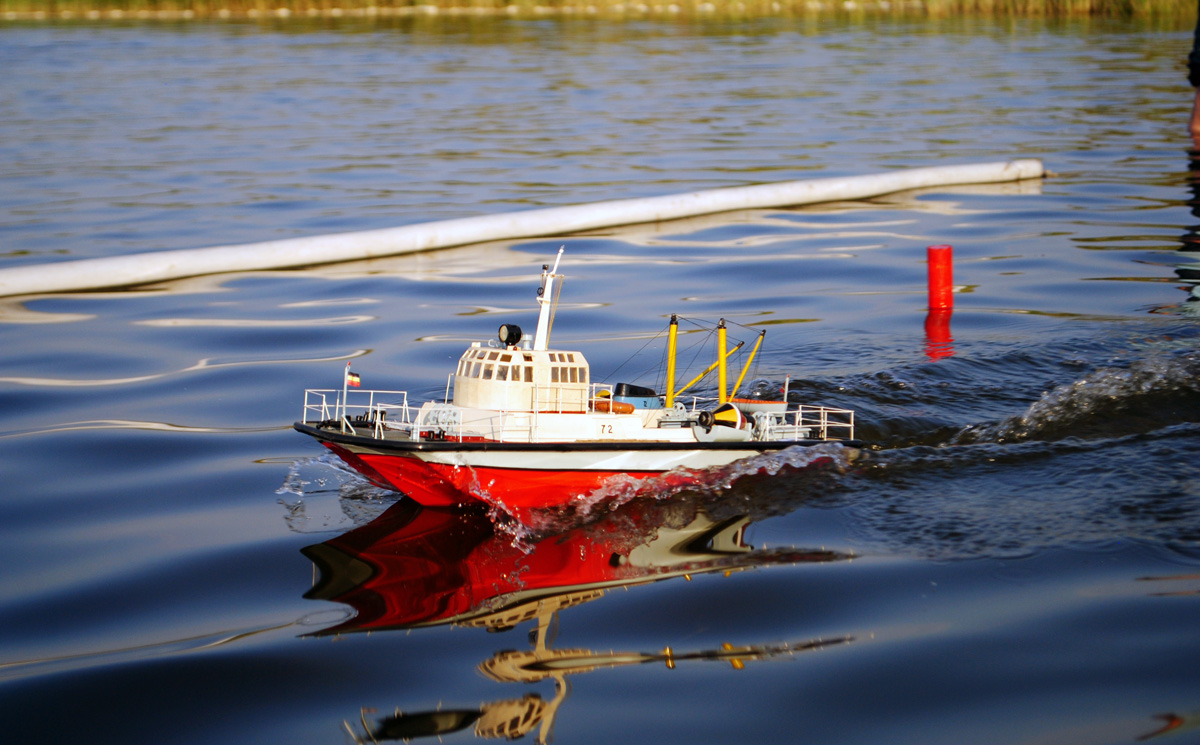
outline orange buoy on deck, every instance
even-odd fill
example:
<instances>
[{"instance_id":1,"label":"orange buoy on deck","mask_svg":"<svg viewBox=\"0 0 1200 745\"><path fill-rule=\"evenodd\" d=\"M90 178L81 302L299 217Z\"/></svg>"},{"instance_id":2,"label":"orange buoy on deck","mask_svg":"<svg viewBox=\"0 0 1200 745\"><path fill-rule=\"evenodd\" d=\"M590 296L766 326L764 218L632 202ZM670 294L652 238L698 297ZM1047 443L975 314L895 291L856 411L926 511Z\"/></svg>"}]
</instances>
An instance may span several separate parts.
<instances>
[{"instance_id":1,"label":"orange buoy on deck","mask_svg":"<svg viewBox=\"0 0 1200 745\"><path fill-rule=\"evenodd\" d=\"M636 408L631 403L623 401L612 401L606 398L598 398L593 401L592 407L594 411L602 413L625 414L633 414Z\"/></svg>"}]
</instances>

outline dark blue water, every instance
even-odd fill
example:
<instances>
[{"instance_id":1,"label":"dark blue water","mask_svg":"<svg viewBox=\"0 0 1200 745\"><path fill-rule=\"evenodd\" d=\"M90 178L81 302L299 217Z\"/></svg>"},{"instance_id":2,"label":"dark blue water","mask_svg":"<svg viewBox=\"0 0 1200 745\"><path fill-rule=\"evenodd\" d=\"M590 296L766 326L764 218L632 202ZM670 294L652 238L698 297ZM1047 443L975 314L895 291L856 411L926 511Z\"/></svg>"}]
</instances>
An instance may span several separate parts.
<instances>
[{"instance_id":1,"label":"dark blue water","mask_svg":"<svg viewBox=\"0 0 1200 745\"><path fill-rule=\"evenodd\" d=\"M1181 73L1190 33L1109 23L969 22L844 24L829 19L700 26L502 20L366 26L0 25L0 266L270 239L717 186L1034 156L1056 174L1035 184L947 189L818 207L759 211L321 268L201 278L142 288L0 300L0 431L4 484L0 502L0 727L6 741L219 743L468 740L509 735L559 742L1063 743L1200 742L1200 358L1193 286L1194 185L1185 125L1192 94ZM533 327L535 275L562 244L567 279L554 338L587 354L597 380L616 370L676 313L769 329L756 377L858 412L859 436L877 445L857 458L835 451L813 466L793 452L718 474L694 489L604 504L523 530L478 514L428 512L352 477L292 429L305 387L335 387L349 359L368 386L436 396L462 347L508 321ZM956 300L948 339L926 335L924 246L954 244Z\"/></svg>"}]
</instances>

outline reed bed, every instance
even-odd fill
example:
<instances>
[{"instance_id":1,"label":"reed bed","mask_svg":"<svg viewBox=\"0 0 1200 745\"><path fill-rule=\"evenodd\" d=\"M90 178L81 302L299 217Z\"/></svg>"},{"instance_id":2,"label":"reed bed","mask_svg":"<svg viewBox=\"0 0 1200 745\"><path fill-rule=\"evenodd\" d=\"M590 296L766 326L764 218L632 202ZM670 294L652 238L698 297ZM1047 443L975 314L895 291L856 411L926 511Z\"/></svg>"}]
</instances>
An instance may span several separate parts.
<instances>
[{"instance_id":1,"label":"reed bed","mask_svg":"<svg viewBox=\"0 0 1200 745\"><path fill-rule=\"evenodd\" d=\"M131 19L151 20L232 19L281 20L307 18L379 18L413 16L532 16L543 15L576 16L661 17L805 15L816 14L863 15L1049 17L1095 17L1185 19L1195 18L1196 0L92 0L0 0L0 21L111 20Z\"/></svg>"}]
</instances>

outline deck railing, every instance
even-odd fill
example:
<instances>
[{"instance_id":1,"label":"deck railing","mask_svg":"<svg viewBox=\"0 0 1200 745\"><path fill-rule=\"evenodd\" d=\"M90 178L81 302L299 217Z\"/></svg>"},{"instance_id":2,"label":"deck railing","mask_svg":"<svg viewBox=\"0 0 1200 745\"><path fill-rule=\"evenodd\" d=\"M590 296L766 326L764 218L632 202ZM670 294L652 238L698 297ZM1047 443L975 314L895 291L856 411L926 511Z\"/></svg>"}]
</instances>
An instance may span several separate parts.
<instances>
[{"instance_id":1,"label":"deck railing","mask_svg":"<svg viewBox=\"0 0 1200 745\"><path fill-rule=\"evenodd\" d=\"M850 410L819 406L802 404L794 411L789 411L785 416L792 418L795 425L802 428L810 428L816 430L817 436L812 439L829 440L854 440L854 412Z\"/></svg>"},{"instance_id":2,"label":"deck railing","mask_svg":"<svg viewBox=\"0 0 1200 745\"><path fill-rule=\"evenodd\" d=\"M385 429L411 430L416 409L409 404L407 392L383 390L348 390L343 401L342 391L333 389L306 389L301 421L311 421L315 418L319 422L337 421L343 430L357 435L359 429L370 428L374 437L382 437Z\"/></svg>"},{"instance_id":3,"label":"deck railing","mask_svg":"<svg viewBox=\"0 0 1200 745\"><path fill-rule=\"evenodd\" d=\"M414 439L422 439L423 433L436 432L439 437L461 441L467 436L482 437L503 442L537 442L539 411L497 411L493 415L463 422L461 409L447 404L438 404L422 413L421 407L410 404L407 392L382 390L348 390L343 401L342 391L331 389L306 389L301 421L337 422L342 431L357 435L369 432L372 437L383 438L387 432L401 432ZM855 435L854 411L845 409L801 404L796 409L780 414L758 414L768 417L768 432L756 432L757 438L776 440L853 440ZM611 385L592 384L589 409L594 409L597 402L612 400L598 395L602 390L611 393ZM693 396L690 406L682 405L690 412L695 412L707 399ZM526 415L528 424L522 425L513 421L513 414Z\"/></svg>"}]
</instances>

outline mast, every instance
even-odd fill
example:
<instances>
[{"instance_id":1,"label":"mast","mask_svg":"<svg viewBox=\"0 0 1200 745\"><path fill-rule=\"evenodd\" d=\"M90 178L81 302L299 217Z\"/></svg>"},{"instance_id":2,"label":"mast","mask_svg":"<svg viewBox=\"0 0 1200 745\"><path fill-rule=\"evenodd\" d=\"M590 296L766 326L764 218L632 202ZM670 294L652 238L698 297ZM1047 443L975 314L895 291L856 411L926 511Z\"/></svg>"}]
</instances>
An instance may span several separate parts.
<instances>
[{"instance_id":1,"label":"mast","mask_svg":"<svg viewBox=\"0 0 1200 745\"><path fill-rule=\"evenodd\" d=\"M736 397L738 391L760 347L767 329L761 329L758 337L730 394L730 398Z\"/></svg>"},{"instance_id":2,"label":"mast","mask_svg":"<svg viewBox=\"0 0 1200 745\"><path fill-rule=\"evenodd\" d=\"M720 360L713 362L703 371L682 387L675 391L675 396L679 395L701 380L715 369L721 364ZM739 350L744 346L745 342L741 341L725 353L724 358L726 359Z\"/></svg>"},{"instance_id":3,"label":"mast","mask_svg":"<svg viewBox=\"0 0 1200 745\"><path fill-rule=\"evenodd\" d=\"M560 247L552 269L547 265L543 265L542 280L537 299L540 306L538 322L533 344L533 350L548 350L548 343L562 278L557 272L564 248Z\"/></svg>"},{"instance_id":4,"label":"mast","mask_svg":"<svg viewBox=\"0 0 1200 745\"><path fill-rule=\"evenodd\" d=\"M678 321L676 314L672 314L670 319L668 341L666 379L665 406L668 410L673 407L675 394L674 389L675 382Z\"/></svg>"},{"instance_id":5,"label":"mast","mask_svg":"<svg viewBox=\"0 0 1200 745\"><path fill-rule=\"evenodd\" d=\"M718 401L722 404L726 403L728 397L727 392L727 367L726 362L727 332L725 319L719 319L717 331L718 341Z\"/></svg>"}]
</instances>

